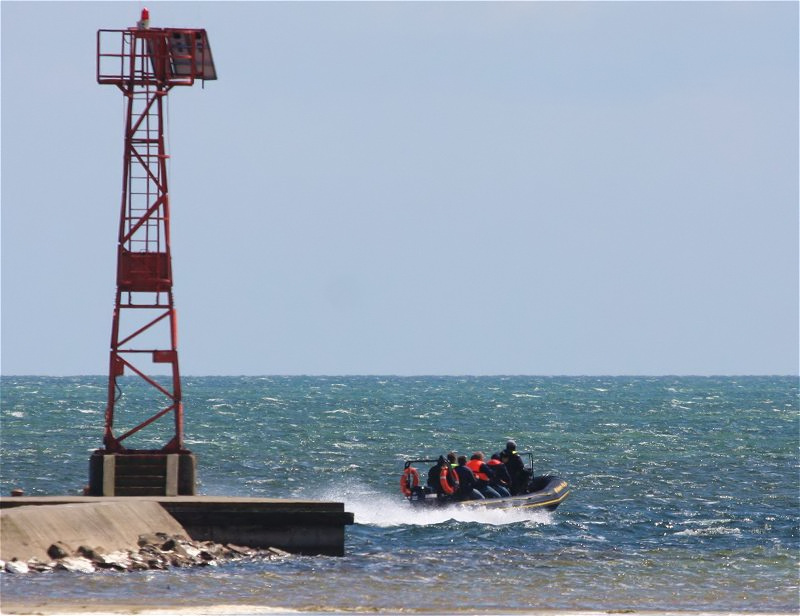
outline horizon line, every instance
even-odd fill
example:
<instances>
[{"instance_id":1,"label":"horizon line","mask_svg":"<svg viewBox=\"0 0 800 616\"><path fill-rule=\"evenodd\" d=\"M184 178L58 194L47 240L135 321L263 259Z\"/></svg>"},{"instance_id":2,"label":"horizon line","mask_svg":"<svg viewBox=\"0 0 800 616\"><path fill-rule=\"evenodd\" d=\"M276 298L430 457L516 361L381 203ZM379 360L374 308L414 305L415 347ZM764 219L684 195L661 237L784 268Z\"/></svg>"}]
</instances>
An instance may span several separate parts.
<instances>
[{"instance_id":1,"label":"horizon line","mask_svg":"<svg viewBox=\"0 0 800 616\"><path fill-rule=\"evenodd\" d=\"M661 378L669 377L696 378L705 378L724 377L728 378L745 377L793 377L800 378L800 373L664 373L660 374L650 373L547 373L536 374L522 373L368 373L292 373L254 374L237 373L239 374L183 374L180 378L258 378L316 377L323 378L373 377L378 378L420 378L424 377L447 378L492 378L515 377L552 378ZM108 374L38 374L34 373L20 374L0 374L0 378L74 378L79 377L106 378ZM170 377L169 373L150 375L156 377ZM138 375L123 375L136 379Z\"/></svg>"}]
</instances>

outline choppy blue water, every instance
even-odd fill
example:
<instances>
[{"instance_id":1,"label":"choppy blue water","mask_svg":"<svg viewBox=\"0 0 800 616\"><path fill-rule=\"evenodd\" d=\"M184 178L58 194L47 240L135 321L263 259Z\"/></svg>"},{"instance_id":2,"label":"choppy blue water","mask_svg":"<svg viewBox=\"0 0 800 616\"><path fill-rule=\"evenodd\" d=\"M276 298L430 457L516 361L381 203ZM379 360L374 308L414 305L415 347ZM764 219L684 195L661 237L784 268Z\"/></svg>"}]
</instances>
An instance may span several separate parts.
<instances>
[{"instance_id":1,"label":"choppy blue water","mask_svg":"<svg viewBox=\"0 0 800 616\"><path fill-rule=\"evenodd\" d=\"M357 521L347 529L346 557L293 557L285 561L234 563L219 568L160 572L0 576L4 600L41 598L171 604L241 603L310 610L367 608L420 611L569 609L640 609L797 613L799 528L798 385L797 377L575 377L209 377L184 379L187 445L198 457L199 493L217 495L342 499ZM78 493L87 480L89 454L101 444L106 378L2 377L2 493L19 486L29 495ZM572 496L554 513L415 512L402 500L398 486L404 456L434 456L452 449L465 453L499 450L510 436L522 450L534 450L537 473L556 473L570 481ZM158 438L130 444L145 449L163 444Z\"/></svg>"}]
</instances>

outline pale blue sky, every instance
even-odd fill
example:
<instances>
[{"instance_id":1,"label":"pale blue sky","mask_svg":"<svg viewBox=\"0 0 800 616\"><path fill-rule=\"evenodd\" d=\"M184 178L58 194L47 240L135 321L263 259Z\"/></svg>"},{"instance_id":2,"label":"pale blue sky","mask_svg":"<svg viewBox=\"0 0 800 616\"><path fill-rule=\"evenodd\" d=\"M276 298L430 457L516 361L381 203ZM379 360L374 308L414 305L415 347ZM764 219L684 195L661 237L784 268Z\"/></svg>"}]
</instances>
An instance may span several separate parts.
<instances>
[{"instance_id":1,"label":"pale blue sky","mask_svg":"<svg viewBox=\"0 0 800 616\"><path fill-rule=\"evenodd\" d=\"M207 28L220 80L171 92L169 141L173 252L183 374L731 374L798 373L798 3L171 3L149 2L151 25ZM119 90L95 83L95 31L133 26L144 3L42 3L2 1L2 374L105 374L115 282L115 248L122 170L123 106Z\"/></svg>"}]
</instances>

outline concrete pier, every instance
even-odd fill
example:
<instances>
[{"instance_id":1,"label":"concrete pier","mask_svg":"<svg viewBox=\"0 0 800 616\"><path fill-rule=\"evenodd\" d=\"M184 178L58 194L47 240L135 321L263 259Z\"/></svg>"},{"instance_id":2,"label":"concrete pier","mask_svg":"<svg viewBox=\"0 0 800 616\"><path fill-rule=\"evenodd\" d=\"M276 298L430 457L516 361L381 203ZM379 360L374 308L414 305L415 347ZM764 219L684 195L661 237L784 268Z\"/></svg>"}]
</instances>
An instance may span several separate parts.
<instances>
[{"instance_id":1,"label":"concrete pier","mask_svg":"<svg viewBox=\"0 0 800 616\"><path fill-rule=\"evenodd\" d=\"M343 503L281 499L198 496L80 497L59 496L37 497L0 497L0 509L25 506L43 508L36 517L37 531L43 534L41 541L62 541L67 538L55 536L64 531L59 525L60 505L82 505L88 514L108 503L156 503L194 540L236 544L256 548L276 547L288 552L310 555L344 556L345 526L354 523L353 514L345 511ZM152 528L141 532L160 532L166 529ZM34 523L34 516L25 516L27 523ZM106 522L97 523L109 527Z\"/></svg>"},{"instance_id":2,"label":"concrete pier","mask_svg":"<svg viewBox=\"0 0 800 616\"><path fill-rule=\"evenodd\" d=\"M164 532L170 534L185 534L184 529L156 502L115 501L91 504L64 504L44 506L27 505L0 510L0 559L7 561L15 558L24 562L34 557L45 562L49 561L48 548L56 542L66 545L74 552L79 546L102 547L108 551L135 549L140 535L156 532Z\"/></svg>"}]
</instances>

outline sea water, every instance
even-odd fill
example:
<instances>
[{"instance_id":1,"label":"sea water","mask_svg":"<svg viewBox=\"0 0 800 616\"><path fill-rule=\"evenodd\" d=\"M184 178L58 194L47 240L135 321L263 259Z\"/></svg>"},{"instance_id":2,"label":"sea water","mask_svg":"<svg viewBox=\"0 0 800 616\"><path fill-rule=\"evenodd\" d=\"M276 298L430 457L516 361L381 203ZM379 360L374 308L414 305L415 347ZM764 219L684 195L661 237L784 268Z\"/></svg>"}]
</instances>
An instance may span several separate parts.
<instances>
[{"instance_id":1,"label":"sea water","mask_svg":"<svg viewBox=\"0 0 800 616\"><path fill-rule=\"evenodd\" d=\"M518 610L645 610L789 613L798 612L799 487L798 440L798 381L796 377L193 377L183 379L187 447L197 455L199 494L338 500L355 514L355 524L346 528L346 557L290 557L282 560L237 562L209 568L119 573L0 575L3 600L136 603L145 606L235 604L309 610L509 611ZM101 445L106 393L105 377L2 377L2 493L20 486L27 495L79 494L87 481L89 454ZM533 451L536 474L559 474L572 486L569 498L554 512L414 510L402 497L398 486L405 458L501 450L508 438L516 439L519 451ZM138 448L160 447L166 436L154 428L139 433ZM135 383L127 401L134 414L138 398Z\"/></svg>"}]
</instances>

